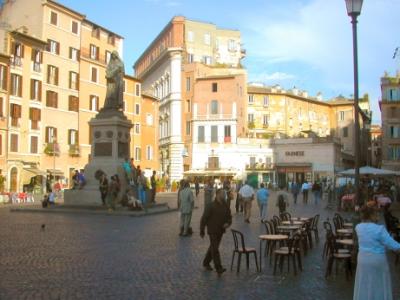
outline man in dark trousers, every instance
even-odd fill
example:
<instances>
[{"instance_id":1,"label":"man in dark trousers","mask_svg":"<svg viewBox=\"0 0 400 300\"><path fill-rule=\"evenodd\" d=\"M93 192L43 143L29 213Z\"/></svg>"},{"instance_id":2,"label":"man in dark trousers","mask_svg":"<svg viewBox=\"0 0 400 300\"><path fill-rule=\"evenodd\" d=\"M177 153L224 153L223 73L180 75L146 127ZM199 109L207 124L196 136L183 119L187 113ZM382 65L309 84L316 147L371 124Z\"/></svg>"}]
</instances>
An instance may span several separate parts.
<instances>
[{"instance_id":1,"label":"man in dark trousers","mask_svg":"<svg viewBox=\"0 0 400 300\"><path fill-rule=\"evenodd\" d=\"M156 179L156 171L153 170L153 171L150 182L151 184L151 202L154 203L155 203L156 189L156 184L157 186Z\"/></svg>"},{"instance_id":2,"label":"man in dark trousers","mask_svg":"<svg viewBox=\"0 0 400 300\"><path fill-rule=\"evenodd\" d=\"M226 271L226 269L222 267L220 258L219 247L223 234L227 228L231 225L232 219L230 210L227 205L225 201L225 191L222 189L218 189L216 193L216 197L214 201L206 208L201 219L200 226L200 234L201 238L204 238L205 232L205 227L207 227L207 232L209 236L210 241L210 245L203 261L203 265L205 269L210 271L213 270L210 264L211 260L213 261L216 271L219 275Z\"/></svg>"}]
</instances>

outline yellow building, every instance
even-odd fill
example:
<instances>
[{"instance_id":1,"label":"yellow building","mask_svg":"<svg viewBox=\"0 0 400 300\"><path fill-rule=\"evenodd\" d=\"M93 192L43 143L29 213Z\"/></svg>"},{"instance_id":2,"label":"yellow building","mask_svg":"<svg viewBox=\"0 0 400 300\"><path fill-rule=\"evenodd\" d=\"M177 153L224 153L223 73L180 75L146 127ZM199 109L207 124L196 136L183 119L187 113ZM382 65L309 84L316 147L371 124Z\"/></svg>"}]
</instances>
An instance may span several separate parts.
<instances>
[{"instance_id":1,"label":"yellow building","mask_svg":"<svg viewBox=\"0 0 400 300\"><path fill-rule=\"evenodd\" d=\"M352 99L338 98L327 101L323 101L320 94L316 97L310 97L307 92L298 90L296 87L291 90L284 90L280 86L268 87L257 85L249 85L247 89L248 94L247 111L247 135L251 137L266 138L320 137L336 138L340 142L343 165L349 168L354 162L354 103ZM369 141L369 134L370 114L360 109L361 144L368 149ZM361 153L361 164L364 165L367 161L367 157L366 153Z\"/></svg>"},{"instance_id":2,"label":"yellow building","mask_svg":"<svg viewBox=\"0 0 400 300\"><path fill-rule=\"evenodd\" d=\"M8 130L7 122L8 120L7 116L8 112L8 105L9 101L8 98L9 96L8 89L9 91L8 82L10 63L10 56L0 53L0 171L0 193L6 188L4 180L6 178L6 174L7 168L6 169L7 154L8 154L6 141L8 140L7 134Z\"/></svg>"},{"instance_id":3,"label":"yellow building","mask_svg":"<svg viewBox=\"0 0 400 300\"><path fill-rule=\"evenodd\" d=\"M0 145L4 150L0 155L0 167L7 178L7 189L21 191L29 179L24 170L30 170L30 176L40 175L47 176L55 175L57 179L61 179L65 187L69 185L72 172L76 169L82 169L90 159L89 120L95 116L104 103L106 91L105 69L112 51L116 51L122 56L123 38L117 34L88 20L86 16L52 0L17 0L4 2L0 9L0 17L6 30L0 30L0 38L10 42L0 43L0 65L7 65L7 55L11 55L11 76L7 79L15 88L9 90L10 94L9 101L5 88L0 87L0 99L3 98L3 114L10 114L6 129L0 132L2 139ZM134 77L126 76L125 81L126 89L124 94L125 104L125 113L130 120L141 127L148 128L140 113L151 114L156 119L153 106L147 107L147 103L155 101L141 98L141 83ZM132 131L131 157L135 157L135 147L146 149L146 145L151 145L152 149L157 149L155 144L141 138L141 134L137 135ZM145 164L146 168L157 169L157 165L152 162L139 159L137 163ZM0 66L0 78L5 78L2 72L8 73L9 69ZM15 47L14 40L22 41L25 47ZM4 123L0 115L0 130Z\"/></svg>"}]
</instances>

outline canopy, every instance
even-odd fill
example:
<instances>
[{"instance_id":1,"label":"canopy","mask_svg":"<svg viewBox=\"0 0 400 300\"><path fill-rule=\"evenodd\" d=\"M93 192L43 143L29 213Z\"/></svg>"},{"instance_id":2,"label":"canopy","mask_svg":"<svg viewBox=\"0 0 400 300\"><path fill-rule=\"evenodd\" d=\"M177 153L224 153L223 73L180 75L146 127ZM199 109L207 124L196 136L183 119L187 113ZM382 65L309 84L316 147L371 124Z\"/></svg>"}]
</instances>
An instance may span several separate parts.
<instances>
[{"instance_id":1,"label":"canopy","mask_svg":"<svg viewBox=\"0 0 400 300\"><path fill-rule=\"evenodd\" d=\"M368 166L364 166L359 169L359 173L360 175L383 176L389 176L400 175L400 173L395 171L382 169L375 168ZM338 175L340 175L352 177L355 175L355 169L349 169L338 173Z\"/></svg>"}]
</instances>

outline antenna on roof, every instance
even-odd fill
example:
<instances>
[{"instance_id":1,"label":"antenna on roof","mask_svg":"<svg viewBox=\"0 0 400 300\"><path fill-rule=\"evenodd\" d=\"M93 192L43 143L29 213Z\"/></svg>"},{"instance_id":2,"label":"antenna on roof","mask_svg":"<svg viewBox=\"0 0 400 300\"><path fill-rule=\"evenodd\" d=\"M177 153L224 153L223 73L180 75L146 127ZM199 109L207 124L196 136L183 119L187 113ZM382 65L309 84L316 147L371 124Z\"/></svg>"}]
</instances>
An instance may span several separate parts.
<instances>
[{"instance_id":1,"label":"antenna on roof","mask_svg":"<svg viewBox=\"0 0 400 300\"><path fill-rule=\"evenodd\" d=\"M397 58L395 57L398 56L400 55L400 52L399 47L396 47L392 58L393 59Z\"/></svg>"}]
</instances>

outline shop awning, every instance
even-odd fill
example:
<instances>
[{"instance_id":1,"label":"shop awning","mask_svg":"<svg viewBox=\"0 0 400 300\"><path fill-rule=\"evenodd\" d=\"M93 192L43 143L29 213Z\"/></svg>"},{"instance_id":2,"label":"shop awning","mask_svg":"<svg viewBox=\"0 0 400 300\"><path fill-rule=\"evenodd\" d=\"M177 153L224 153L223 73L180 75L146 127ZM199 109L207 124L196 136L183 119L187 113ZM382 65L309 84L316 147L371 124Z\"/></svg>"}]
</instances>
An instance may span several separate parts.
<instances>
[{"instance_id":1,"label":"shop awning","mask_svg":"<svg viewBox=\"0 0 400 300\"><path fill-rule=\"evenodd\" d=\"M310 163L277 163L276 166L278 172L288 173L293 172L297 172L301 173L307 172L311 172L312 168L312 164Z\"/></svg>"},{"instance_id":2,"label":"shop awning","mask_svg":"<svg viewBox=\"0 0 400 300\"><path fill-rule=\"evenodd\" d=\"M47 173L48 175L52 175L62 177L64 176L64 172L58 169L47 169Z\"/></svg>"},{"instance_id":3,"label":"shop awning","mask_svg":"<svg viewBox=\"0 0 400 300\"><path fill-rule=\"evenodd\" d=\"M41 170L37 168L24 168L23 170L30 173L37 175L46 176L47 174L46 172Z\"/></svg>"}]
</instances>

